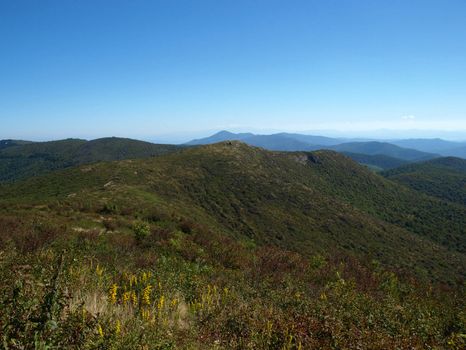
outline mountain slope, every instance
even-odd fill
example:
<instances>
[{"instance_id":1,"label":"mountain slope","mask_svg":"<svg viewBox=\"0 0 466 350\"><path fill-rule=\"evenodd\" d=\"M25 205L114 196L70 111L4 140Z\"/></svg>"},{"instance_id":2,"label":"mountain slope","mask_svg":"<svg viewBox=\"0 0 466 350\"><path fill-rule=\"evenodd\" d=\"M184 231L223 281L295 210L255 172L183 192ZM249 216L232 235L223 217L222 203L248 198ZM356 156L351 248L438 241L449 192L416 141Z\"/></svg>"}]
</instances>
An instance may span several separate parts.
<instances>
[{"instance_id":1,"label":"mountain slope","mask_svg":"<svg viewBox=\"0 0 466 350\"><path fill-rule=\"evenodd\" d=\"M402 165L404 161L419 161L438 157L435 154L419 151L413 148L403 148L387 142L369 141L348 142L351 140L346 139L291 133L279 133L268 135L257 135L249 133L245 133L237 134L226 131L222 131L207 138L194 140L186 144L191 145L195 145L210 144L225 141L241 141L250 145L276 151L312 151L320 149L330 149L349 154L354 154L354 159L363 164L382 169L389 169ZM401 140L400 143L406 142L406 144L420 145L429 144L429 140ZM432 140L432 144L439 144L441 146L447 144L451 147L454 143L441 140ZM386 158L368 157L369 156L375 156L390 157L391 159Z\"/></svg>"},{"instance_id":2,"label":"mountain slope","mask_svg":"<svg viewBox=\"0 0 466 350\"><path fill-rule=\"evenodd\" d=\"M401 147L410 148L418 150L425 152L439 154L445 156L452 156L457 157L466 158L466 146L464 142L447 141L440 139L409 139L405 140L394 140L389 142L396 145Z\"/></svg>"},{"instance_id":3,"label":"mountain slope","mask_svg":"<svg viewBox=\"0 0 466 350\"><path fill-rule=\"evenodd\" d=\"M210 144L219 142L228 141L242 140L248 137L254 136L254 134L250 133L232 133L228 131L223 130L211 136L205 138L197 139L192 140L185 144L190 145L199 145Z\"/></svg>"},{"instance_id":4,"label":"mountain slope","mask_svg":"<svg viewBox=\"0 0 466 350\"><path fill-rule=\"evenodd\" d=\"M404 203L406 194L435 208L440 202L387 181L337 153L326 151L310 153L273 153L230 142L226 144L192 148L150 159L98 163L62 170L0 187L0 322L2 326L2 343L5 348L102 349L308 349L446 349L461 343L465 325L464 274L465 260L463 254L399 226L379 219L349 203L363 207L363 198L373 205L376 198L357 191L375 192L381 205L390 199L392 190L400 192L400 202ZM447 220L456 220L453 205L447 205L445 209L452 212Z\"/></svg>"},{"instance_id":5,"label":"mountain slope","mask_svg":"<svg viewBox=\"0 0 466 350\"><path fill-rule=\"evenodd\" d=\"M42 174L49 171L55 170L77 165L101 161L118 160L132 158L143 158L163 154L177 150L179 146L153 144L146 142L121 138L104 138L90 141L75 139L71 139L47 142L15 142L14 145L0 149L0 182L5 181L10 181ZM12 144L7 141L6 145Z\"/></svg>"},{"instance_id":6,"label":"mountain slope","mask_svg":"<svg viewBox=\"0 0 466 350\"><path fill-rule=\"evenodd\" d=\"M357 142L345 143L334 146L328 147L330 149L341 152L347 152L364 154L369 155L383 155L408 161L418 161L425 160L437 157L437 155L419 151L412 149L402 148L389 143L373 141L371 142Z\"/></svg>"},{"instance_id":7,"label":"mountain slope","mask_svg":"<svg viewBox=\"0 0 466 350\"><path fill-rule=\"evenodd\" d=\"M31 141L15 140L10 139L6 140L0 140L0 150L11 147L25 144L32 143Z\"/></svg>"},{"instance_id":8,"label":"mountain slope","mask_svg":"<svg viewBox=\"0 0 466 350\"><path fill-rule=\"evenodd\" d=\"M75 210L88 205L100 207L104 210L124 210L144 217L154 207L168 215L181 215L237 238L251 240L259 244L274 244L307 255L335 249L364 258L374 258L389 266L422 276L450 282L465 276L465 249L464 228L466 224L465 208L428 197L384 179L338 153L326 151L307 153L286 153L270 152L233 142L188 149L159 157L148 159L94 164L58 172L0 188L3 205L10 206L25 203L53 203L59 200Z\"/></svg>"},{"instance_id":9,"label":"mountain slope","mask_svg":"<svg viewBox=\"0 0 466 350\"><path fill-rule=\"evenodd\" d=\"M345 142L345 139L325 137L324 136L308 135L293 133L279 133L277 134L272 135L275 136L280 136L290 138L307 144L314 145L325 146L336 145Z\"/></svg>"},{"instance_id":10,"label":"mountain slope","mask_svg":"<svg viewBox=\"0 0 466 350\"><path fill-rule=\"evenodd\" d=\"M315 150L331 146L340 144L344 142L348 142L349 139L325 137L326 136L321 136L282 132L268 135L261 135L250 133L234 133L227 131L221 131L213 135L205 138L193 140L187 143L187 145L203 145L226 141L241 141L250 145L253 146L265 148L269 150L290 151L302 151Z\"/></svg>"},{"instance_id":11,"label":"mountain slope","mask_svg":"<svg viewBox=\"0 0 466 350\"><path fill-rule=\"evenodd\" d=\"M376 169L385 170L391 169L399 167L408 163L408 161L403 160L396 158L384 155L373 155L361 154L349 152L341 152L345 155L349 157L355 161L361 164L366 165L370 167L375 167Z\"/></svg>"},{"instance_id":12,"label":"mountain slope","mask_svg":"<svg viewBox=\"0 0 466 350\"><path fill-rule=\"evenodd\" d=\"M383 173L385 177L414 189L439 198L466 205L466 160L452 157L444 157L421 163L411 164L387 171Z\"/></svg>"},{"instance_id":13,"label":"mountain slope","mask_svg":"<svg viewBox=\"0 0 466 350\"><path fill-rule=\"evenodd\" d=\"M442 154L446 156L460 157L461 158L466 159L466 146L461 146L463 147L457 147L450 149L447 151L443 151Z\"/></svg>"},{"instance_id":14,"label":"mountain slope","mask_svg":"<svg viewBox=\"0 0 466 350\"><path fill-rule=\"evenodd\" d=\"M437 138L435 139L416 139L394 140L390 140L389 142L395 145L405 148L409 148L418 150L429 153L435 153L442 154L442 151L447 151L451 149L460 147L461 143L459 142L449 141Z\"/></svg>"},{"instance_id":15,"label":"mountain slope","mask_svg":"<svg viewBox=\"0 0 466 350\"><path fill-rule=\"evenodd\" d=\"M315 150L321 148L321 146L316 145L308 143L309 142L299 140L289 136L286 134L275 134L273 135L256 135L247 137L242 139L241 141L249 145L264 148L268 150L279 151L306 151Z\"/></svg>"},{"instance_id":16,"label":"mountain slope","mask_svg":"<svg viewBox=\"0 0 466 350\"><path fill-rule=\"evenodd\" d=\"M291 151L302 150L311 150L321 148L318 146L312 145L305 139L296 139L292 134L280 133L282 134L264 135L255 135L251 133L241 133L237 134L226 131L222 131L206 138L194 140L187 143L187 145L202 145L215 143L225 141L241 141L249 145L263 148L271 150Z\"/></svg>"}]
</instances>

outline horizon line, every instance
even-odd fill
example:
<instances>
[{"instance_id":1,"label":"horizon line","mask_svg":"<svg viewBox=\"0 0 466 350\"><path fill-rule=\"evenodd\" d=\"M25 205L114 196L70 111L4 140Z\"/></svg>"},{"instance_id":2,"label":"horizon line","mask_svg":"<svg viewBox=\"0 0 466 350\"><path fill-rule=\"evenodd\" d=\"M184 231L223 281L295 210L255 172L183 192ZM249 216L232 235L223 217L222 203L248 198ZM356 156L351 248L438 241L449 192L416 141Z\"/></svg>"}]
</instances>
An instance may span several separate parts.
<instances>
[{"instance_id":1,"label":"horizon line","mask_svg":"<svg viewBox=\"0 0 466 350\"><path fill-rule=\"evenodd\" d=\"M154 143L173 144L184 144L191 141L210 137L222 132L226 132L234 134L242 134L249 133L255 136L268 136L280 134L299 134L307 136L325 137L337 139L364 139L367 141L389 141L413 139L420 139L433 140L437 139L454 142L466 142L466 129L453 130L415 129L390 129L386 128L363 131L345 131L336 129L318 130L289 130L246 128L239 130L234 130L237 128L219 128L214 130L210 130L189 132L179 132L165 133L157 135L124 135L120 134L100 135L81 135L59 136L27 137L0 137L0 141L7 141L11 140L18 141L43 142L48 142L72 139L89 141L106 138L124 138ZM399 137L378 135L369 136L378 133L397 133L408 134L410 133L429 134L433 135L400 135ZM455 134L458 136L451 138L442 134ZM171 138L174 142L165 142ZM185 140L180 142L181 139Z\"/></svg>"}]
</instances>

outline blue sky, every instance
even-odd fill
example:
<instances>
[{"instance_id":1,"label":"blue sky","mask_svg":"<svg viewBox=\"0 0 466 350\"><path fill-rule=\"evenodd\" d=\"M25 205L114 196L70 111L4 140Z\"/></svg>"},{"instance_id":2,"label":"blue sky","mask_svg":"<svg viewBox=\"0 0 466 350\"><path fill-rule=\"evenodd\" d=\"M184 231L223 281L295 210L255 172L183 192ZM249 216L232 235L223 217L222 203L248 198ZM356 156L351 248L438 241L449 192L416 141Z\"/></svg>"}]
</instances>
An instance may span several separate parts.
<instances>
[{"instance_id":1,"label":"blue sky","mask_svg":"<svg viewBox=\"0 0 466 350\"><path fill-rule=\"evenodd\" d=\"M302 0L203 0L181 1L98 0L14 1L0 0L0 138L53 139L68 137L92 138L113 135L166 141L187 139L221 129L262 132L283 131L319 132L323 130L366 135L374 130L390 129L392 134L414 130L453 131L466 134L466 2L462 0Z\"/></svg>"}]
</instances>

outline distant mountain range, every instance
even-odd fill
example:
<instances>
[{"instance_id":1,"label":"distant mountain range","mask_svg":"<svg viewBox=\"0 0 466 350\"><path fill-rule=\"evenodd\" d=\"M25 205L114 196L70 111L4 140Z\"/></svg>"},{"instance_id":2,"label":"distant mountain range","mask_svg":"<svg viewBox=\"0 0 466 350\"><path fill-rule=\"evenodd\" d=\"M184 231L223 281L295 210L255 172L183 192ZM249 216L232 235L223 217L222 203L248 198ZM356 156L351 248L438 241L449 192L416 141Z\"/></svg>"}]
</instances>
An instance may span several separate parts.
<instances>
[{"instance_id":1,"label":"distant mountain range","mask_svg":"<svg viewBox=\"0 0 466 350\"><path fill-rule=\"evenodd\" d=\"M347 152L358 153L368 155L382 155L408 161L420 161L434 158L440 156L438 155L424 152L413 149L404 148L385 142L371 141L369 142L357 142L345 143L328 147L330 149L340 152Z\"/></svg>"},{"instance_id":2,"label":"distant mountain range","mask_svg":"<svg viewBox=\"0 0 466 350\"><path fill-rule=\"evenodd\" d=\"M226 131L221 131L211 136L200 139L193 140L187 143L187 145L199 145L210 144L225 141L241 141L253 146L262 147L270 150L289 151L317 150L325 146L334 146L348 141L348 139L341 139L318 136L287 133L280 133L269 135L258 135L250 133L239 133L237 134Z\"/></svg>"},{"instance_id":3,"label":"distant mountain range","mask_svg":"<svg viewBox=\"0 0 466 350\"><path fill-rule=\"evenodd\" d=\"M390 169L401 165L407 162L414 162L423 161L443 156L450 156L466 158L466 143L456 142L439 139L417 139L395 140L370 140L335 138L320 136L289 133L280 133L268 135L258 135L250 133L241 133L237 134L226 131L221 131L211 136L201 139L190 140L186 145L196 145L209 144L224 141L241 141L253 146L261 147L269 150L282 151L312 151L322 149L334 150L343 153L361 163L376 169Z\"/></svg>"},{"instance_id":4,"label":"distant mountain range","mask_svg":"<svg viewBox=\"0 0 466 350\"><path fill-rule=\"evenodd\" d=\"M466 158L466 144L438 139L419 139L384 141L358 139L338 138L290 133L280 133L269 135L258 135L250 133L233 133L226 131L221 131L207 138L194 140L183 145L176 145L156 144L132 139L111 137L88 141L80 139L69 139L45 142L34 142L22 140L0 140L0 182L12 181L38 175L55 170L102 161L109 161L153 157L173 152L182 148L228 141L240 141L250 145L274 151L313 151L325 149L339 152L368 167L375 171L384 171L396 168L415 162L421 162L445 156L450 156Z\"/></svg>"},{"instance_id":5,"label":"distant mountain range","mask_svg":"<svg viewBox=\"0 0 466 350\"><path fill-rule=\"evenodd\" d=\"M439 154L445 156L458 156L466 159L466 143L457 142L442 140L444 139L416 139L396 140L392 140L388 142L398 146L406 148L410 148L425 152Z\"/></svg>"}]
</instances>

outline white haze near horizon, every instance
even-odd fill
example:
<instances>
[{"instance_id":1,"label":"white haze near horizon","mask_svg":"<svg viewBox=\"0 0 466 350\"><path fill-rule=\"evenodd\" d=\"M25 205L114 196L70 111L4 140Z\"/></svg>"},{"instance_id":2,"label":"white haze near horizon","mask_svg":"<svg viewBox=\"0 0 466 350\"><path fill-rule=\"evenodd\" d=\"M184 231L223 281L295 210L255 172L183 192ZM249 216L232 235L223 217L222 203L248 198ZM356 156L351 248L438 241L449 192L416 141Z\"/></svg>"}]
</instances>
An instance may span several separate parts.
<instances>
[{"instance_id":1,"label":"white haze near horizon","mask_svg":"<svg viewBox=\"0 0 466 350\"><path fill-rule=\"evenodd\" d=\"M250 125L227 123L220 123L207 127L201 125L197 128L174 125L160 124L153 120L137 130L129 130L111 125L105 130L75 130L71 132L66 127L58 130L50 130L47 134L30 130L20 130L13 132L6 130L0 130L0 140L11 139L37 141L45 141L72 138L77 138L89 140L104 137L124 137L152 142L179 144L185 143L195 139L208 137L220 131L224 130L234 133L250 133L262 135L267 135L285 132L309 135L356 139L358 138L384 140L423 138L433 139L438 138L451 141L466 142L466 119L453 121L449 120L433 122L425 122L413 115L406 114L400 117L396 123L392 123L375 120L371 122L366 122L351 120L341 123L314 123L298 124L281 122L269 124L265 127L252 118Z\"/></svg>"},{"instance_id":2,"label":"white haze near horizon","mask_svg":"<svg viewBox=\"0 0 466 350\"><path fill-rule=\"evenodd\" d=\"M170 144L182 144L195 139L205 138L213 135L221 131L228 131L234 133L252 133L258 135L269 135L283 132L317 136L322 136L334 138L339 138L377 140L422 139L441 139L449 141L462 142L466 142L466 129L452 130L421 130L417 129L405 130L387 129L365 130L321 129L286 129L242 127L232 126L226 126L211 129L194 131L184 131L169 133L148 132L144 134L126 134L122 132L116 133L110 132L107 134L77 134L41 135L25 135L20 133L11 135L0 135L0 140L5 140L9 139L34 141L38 142L74 138L89 140L105 137L119 137L136 139L155 143Z\"/></svg>"}]
</instances>

